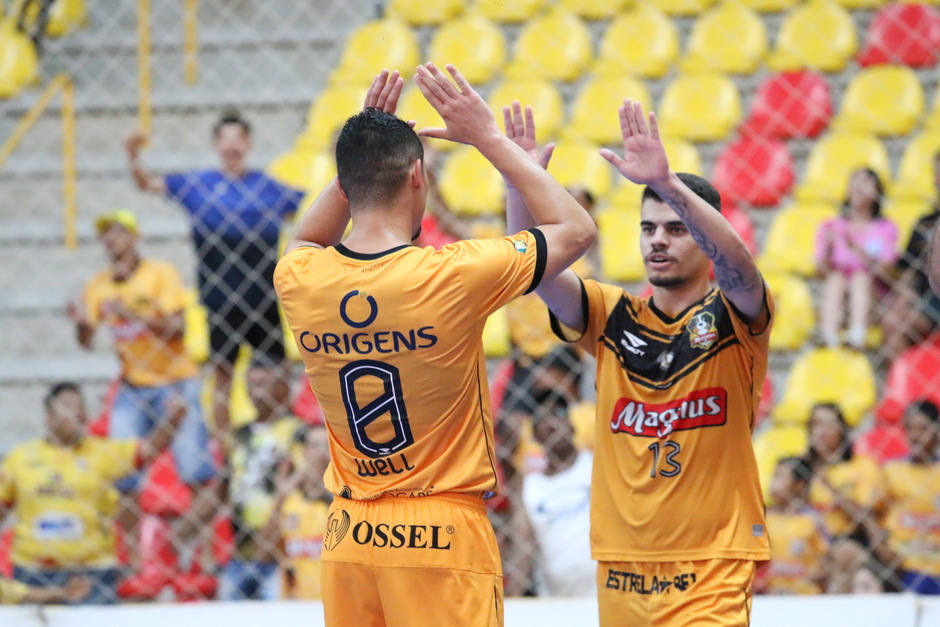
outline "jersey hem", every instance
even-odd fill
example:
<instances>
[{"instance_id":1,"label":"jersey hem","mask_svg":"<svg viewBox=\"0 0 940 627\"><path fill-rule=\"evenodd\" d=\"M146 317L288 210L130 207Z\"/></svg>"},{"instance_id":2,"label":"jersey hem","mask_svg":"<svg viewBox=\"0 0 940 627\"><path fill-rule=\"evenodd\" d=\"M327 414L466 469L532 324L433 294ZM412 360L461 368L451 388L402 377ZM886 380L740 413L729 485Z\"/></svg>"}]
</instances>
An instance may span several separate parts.
<instances>
[{"instance_id":1,"label":"jersey hem","mask_svg":"<svg viewBox=\"0 0 940 627\"><path fill-rule=\"evenodd\" d=\"M771 560L770 551L725 550L724 551L687 552L630 553L626 552L606 552L592 551L592 559L601 562L673 562L696 561L715 559L736 559L760 562Z\"/></svg>"}]
</instances>

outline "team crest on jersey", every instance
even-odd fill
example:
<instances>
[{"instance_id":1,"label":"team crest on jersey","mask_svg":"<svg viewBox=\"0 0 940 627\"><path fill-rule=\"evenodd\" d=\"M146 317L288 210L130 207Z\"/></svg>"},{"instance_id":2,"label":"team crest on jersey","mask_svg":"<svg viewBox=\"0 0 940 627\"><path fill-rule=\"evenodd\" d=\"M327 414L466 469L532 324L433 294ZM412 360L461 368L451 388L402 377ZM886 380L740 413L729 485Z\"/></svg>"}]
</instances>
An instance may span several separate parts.
<instances>
[{"instance_id":1,"label":"team crest on jersey","mask_svg":"<svg viewBox=\"0 0 940 627\"><path fill-rule=\"evenodd\" d=\"M347 534L351 524L351 518L349 514L346 510L339 510L339 512L331 512L327 520L326 529L323 540L323 544L326 550L330 551L335 549Z\"/></svg>"},{"instance_id":2,"label":"team crest on jersey","mask_svg":"<svg viewBox=\"0 0 940 627\"><path fill-rule=\"evenodd\" d=\"M527 250L527 244L525 240L513 240L513 244L517 252L521 253L525 253Z\"/></svg>"},{"instance_id":3,"label":"team crest on jersey","mask_svg":"<svg viewBox=\"0 0 940 627\"><path fill-rule=\"evenodd\" d=\"M704 350L709 349L718 339L719 335L716 327L714 314L704 311L693 316L686 327L690 335L690 343L692 347Z\"/></svg>"}]
</instances>

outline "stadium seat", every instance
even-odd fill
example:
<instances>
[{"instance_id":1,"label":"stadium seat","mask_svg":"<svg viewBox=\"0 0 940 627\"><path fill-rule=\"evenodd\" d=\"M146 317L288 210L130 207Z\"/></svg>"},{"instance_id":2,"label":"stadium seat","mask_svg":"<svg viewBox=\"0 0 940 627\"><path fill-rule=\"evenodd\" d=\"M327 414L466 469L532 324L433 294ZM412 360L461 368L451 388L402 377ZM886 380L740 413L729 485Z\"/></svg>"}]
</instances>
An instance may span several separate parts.
<instances>
[{"instance_id":1,"label":"stadium seat","mask_svg":"<svg viewBox=\"0 0 940 627\"><path fill-rule=\"evenodd\" d=\"M619 14L626 8L634 4L636 0L558 0L558 4L564 9L584 19L591 20L596 20L609 19L615 17Z\"/></svg>"},{"instance_id":2,"label":"stadium seat","mask_svg":"<svg viewBox=\"0 0 940 627\"><path fill-rule=\"evenodd\" d=\"M934 93L933 105L925 121L926 128L933 131L940 131L940 88Z\"/></svg>"},{"instance_id":3,"label":"stadium seat","mask_svg":"<svg viewBox=\"0 0 940 627\"><path fill-rule=\"evenodd\" d=\"M550 173L564 186L584 186L598 199L604 199L610 192L615 171L611 165L599 154L599 146L588 142L578 141L562 141L557 144L548 168Z\"/></svg>"},{"instance_id":4,"label":"stadium seat","mask_svg":"<svg viewBox=\"0 0 940 627\"><path fill-rule=\"evenodd\" d=\"M609 280L627 282L635 282L645 279L645 268L639 247L640 229L640 211L606 211L598 214L599 235L601 263L603 275Z\"/></svg>"},{"instance_id":5,"label":"stadium seat","mask_svg":"<svg viewBox=\"0 0 940 627\"><path fill-rule=\"evenodd\" d=\"M367 86L351 85L338 85L328 87L321 92L312 103L307 116L307 123L304 130L298 138L298 142L311 150L322 150L330 148L335 134L340 130L347 119L361 110L367 91ZM385 67L379 64L378 68Z\"/></svg>"},{"instance_id":6,"label":"stadium seat","mask_svg":"<svg viewBox=\"0 0 940 627\"><path fill-rule=\"evenodd\" d=\"M507 46L502 29L484 16L477 14L469 14L448 22L437 28L431 42L428 57L441 68L448 62L459 68L464 77L473 85L480 85L488 83L496 76L506 62L507 54Z\"/></svg>"},{"instance_id":7,"label":"stadium seat","mask_svg":"<svg viewBox=\"0 0 940 627\"><path fill-rule=\"evenodd\" d=\"M33 43L29 37L17 30L13 19L8 19L0 23L0 98L8 98L16 95L22 90L38 80L39 74L38 57Z\"/></svg>"},{"instance_id":8,"label":"stadium seat","mask_svg":"<svg viewBox=\"0 0 940 627\"><path fill-rule=\"evenodd\" d=\"M841 108L833 123L833 128L840 131L872 133L879 136L902 136L908 134L919 121L925 110L925 97L918 77L912 69L902 66L879 65L860 70L851 80L843 95Z\"/></svg>"},{"instance_id":9,"label":"stadium seat","mask_svg":"<svg viewBox=\"0 0 940 627\"><path fill-rule=\"evenodd\" d=\"M716 0L646 0L654 7L670 15L679 16L696 16L701 14L707 10Z\"/></svg>"},{"instance_id":10,"label":"stadium seat","mask_svg":"<svg viewBox=\"0 0 940 627\"><path fill-rule=\"evenodd\" d=\"M547 4L547 0L514 0L510 2L503 0L474 0L473 9L478 11L488 18L498 22L511 23L517 23L524 22L532 18Z\"/></svg>"},{"instance_id":11,"label":"stadium seat","mask_svg":"<svg viewBox=\"0 0 940 627\"><path fill-rule=\"evenodd\" d=\"M464 10L464 0L438 0L434 2L428 2L424 0L391 0L387 6L388 15L402 19L413 25L423 26L443 24L454 18Z\"/></svg>"},{"instance_id":12,"label":"stadium seat","mask_svg":"<svg viewBox=\"0 0 940 627\"><path fill-rule=\"evenodd\" d=\"M424 96L416 85L406 86L400 99L397 111L397 115L404 120L415 121L415 129L419 130L425 128L441 128L445 126L442 118ZM459 144L445 140L430 138L423 139L437 150L446 152L455 149Z\"/></svg>"},{"instance_id":13,"label":"stadium seat","mask_svg":"<svg viewBox=\"0 0 940 627\"><path fill-rule=\"evenodd\" d=\"M901 158L897 177L891 188L891 196L896 197L926 199L932 199L936 197L937 191L935 180L934 165L937 156L940 152L940 129L934 129L915 136L907 145Z\"/></svg>"},{"instance_id":14,"label":"stadium seat","mask_svg":"<svg viewBox=\"0 0 940 627\"><path fill-rule=\"evenodd\" d=\"M826 128L833 113L833 107L829 87L825 80L820 74L805 70L778 73L769 77L758 88L751 105L750 115L740 131L745 134L751 133L788 139L799 137L815 138Z\"/></svg>"},{"instance_id":15,"label":"stadium seat","mask_svg":"<svg viewBox=\"0 0 940 627\"><path fill-rule=\"evenodd\" d=\"M768 37L763 21L757 12L737 2L723 2L708 11L696 20L689 37L686 54L681 63L682 70L688 72L716 71L734 74L749 75L758 69L768 50Z\"/></svg>"},{"instance_id":16,"label":"stadium seat","mask_svg":"<svg viewBox=\"0 0 940 627\"><path fill-rule=\"evenodd\" d=\"M639 2L635 8L622 14L611 21L601 40L598 58L593 68L594 74L603 75L623 76L627 74L650 78L661 78L671 69L678 58L680 49L678 31L672 20L665 14L645 2Z\"/></svg>"},{"instance_id":17,"label":"stadium seat","mask_svg":"<svg viewBox=\"0 0 940 627\"><path fill-rule=\"evenodd\" d=\"M881 465L891 461L903 459L908 455L909 449L905 433L901 427L894 425L885 425L877 423L856 438L853 447L854 454L869 457Z\"/></svg>"},{"instance_id":18,"label":"stadium seat","mask_svg":"<svg viewBox=\"0 0 940 627\"><path fill-rule=\"evenodd\" d=\"M84 0L56 0L49 8L44 34L53 38L61 37L84 25L87 20L87 10ZM24 23L27 28L33 28L39 11L39 3L31 3L26 6L26 14ZM12 8L11 15L16 14L21 10L22 1L13 4L19 5Z\"/></svg>"},{"instance_id":19,"label":"stadium seat","mask_svg":"<svg viewBox=\"0 0 940 627\"><path fill-rule=\"evenodd\" d=\"M593 57L591 33L587 26L576 16L559 8L554 8L544 14L533 19L524 26L515 44L513 59L505 70L505 75L510 78L525 78L534 75L553 80L569 82L579 78L584 72Z\"/></svg>"},{"instance_id":20,"label":"stadium seat","mask_svg":"<svg viewBox=\"0 0 940 627\"><path fill-rule=\"evenodd\" d=\"M767 428L762 430L754 436L753 444L755 456L757 460L762 491L766 500L769 500L771 479L779 460L787 457L800 456L806 452L808 443L808 436L806 427L801 424L772 424Z\"/></svg>"},{"instance_id":21,"label":"stadium seat","mask_svg":"<svg viewBox=\"0 0 940 627\"><path fill-rule=\"evenodd\" d=\"M862 167L869 167L878 173L884 182L891 179L887 152L881 141L870 135L847 133L830 133L814 144L807 161L803 180L796 190L796 197L801 200L822 200L832 202L842 202L846 196L849 179L853 171Z\"/></svg>"},{"instance_id":22,"label":"stadium seat","mask_svg":"<svg viewBox=\"0 0 940 627\"><path fill-rule=\"evenodd\" d=\"M807 283L794 274L776 271L765 271L763 275L775 302L775 322L771 332L770 343L771 350L779 350L792 351L801 349L809 339L815 327L815 305Z\"/></svg>"},{"instance_id":23,"label":"stadium seat","mask_svg":"<svg viewBox=\"0 0 940 627\"><path fill-rule=\"evenodd\" d=\"M940 57L940 11L924 4L893 3L879 10L870 23L862 49L858 56L858 62L863 66L888 63L901 64L915 68L925 68L934 66Z\"/></svg>"},{"instance_id":24,"label":"stadium seat","mask_svg":"<svg viewBox=\"0 0 940 627\"><path fill-rule=\"evenodd\" d=\"M755 207L776 207L789 191L795 180L793 161L785 143L777 139L758 136L744 136L727 145L718 158L713 171L712 182L721 193L735 203L742 203Z\"/></svg>"},{"instance_id":25,"label":"stadium seat","mask_svg":"<svg viewBox=\"0 0 940 627\"><path fill-rule=\"evenodd\" d=\"M710 142L725 139L738 123L741 117L741 100L740 95L733 81L725 75L713 73L683 74L674 79L667 87L660 102L657 112L660 130L665 135L672 135L698 142Z\"/></svg>"},{"instance_id":26,"label":"stadium seat","mask_svg":"<svg viewBox=\"0 0 940 627\"><path fill-rule=\"evenodd\" d=\"M838 212L837 205L815 202L792 205L780 211L775 215L767 234L759 261L760 267L765 271L791 272L805 278L811 278L816 274L815 259L815 248L816 234L822 223L837 216Z\"/></svg>"},{"instance_id":27,"label":"stadium seat","mask_svg":"<svg viewBox=\"0 0 940 627\"><path fill-rule=\"evenodd\" d=\"M850 14L843 8L828 0L812 0L794 8L787 13L777 33L776 47L768 59L769 68L778 71L786 71L804 69L814 69L829 73L842 71L855 54L858 46L855 24Z\"/></svg>"},{"instance_id":28,"label":"stadium seat","mask_svg":"<svg viewBox=\"0 0 940 627\"><path fill-rule=\"evenodd\" d=\"M487 358L496 358L507 357L511 351L510 335L508 317L505 308L501 308L488 317L485 324L482 337L484 353Z\"/></svg>"},{"instance_id":29,"label":"stadium seat","mask_svg":"<svg viewBox=\"0 0 940 627\"><path fill-rule=\"evenodd\" d=\"M651 108L650 96L644 84L638 79L626 76L621 77L602 76L589 79L580 90L572 105L570 120L565 129L565 136L594 142L605 145L623 143L618 119L618 110L626 97L640 102L647 111Z\"/></svg>"},{"instance_id":30,"label":"stadium seat","mask_svg":"<svg viewBox=\"0 0 940 627\"><path fill-rule=\"evenodd\" d=\"M564 101L556 88L550 81L540 78L530 78L526 79L506 80L495 87L487 101L502 129L503 126L503 107L517 100L524 106L531 106L535 117L539 142L544 143L555 137L561 127L564 117Z\"/></svg>"},{"instance_id":31,"label":"stadium seat","mask_svg":"<svg viewBox=\"0 0 940 627\"><path fill-rule=\"evenodd\" d=\"M398 69L407 73L417 66L421 58L418 41L415 34L407 23L398 18L387 18L368 22L358 28L349 38L344 49L340 63L331 76L330 83L368 87L375 75L383 68Z\"/></svg>"},{"instance_id":32,"label":"stadium seat","mask_svg":"<svg viewBox=\"0 0 940 627\"><path fill-rule=\"evenodd\" d=\"M891 365L884 388L884 395L876 411L876 419L880 424L899 425L905 409L913 402L925 398L940 404L940 334L935 334L921 344L912 347L900 355Z\"/></svg>"},{"instance_id":33,"label":"stadium seat","mask_svg":"<svg viewBox=\"0 0 940 627\"><path fill-rule=\"evenodd\" d=\"M502 175L472 146L464 146L452 152L445 163L441 172L439 185L441 194L448 207L457 214L473 216L490 215L499 215L503 214L505 190Z\"/></svg>"},{"instance_id":34,"label":"stadium seat","mask_svg":"<svg viewBox=\"0 0 940 627\"><path fill-rule=\"evenodd\" d=\"M933 205L931 199L895 197L893 196L888 198L883 207L883 215L895 223L898 229L898 239L897 243L899 251L903 254L915 226L918 220L932 211Z\"/></svg>"},{"instance_id":35,"label":"stadium seat","mask_svg":"<svg viewBox=\"0 0 940 627\"><path fill-rule=\"evenodd\" d=\"M319 194L336 175L335 158L329 151L308 152L295 149L283 154L270 163L266 169L266 173L277 181L296 189L309 190L315 194ZM300 211L304 211L308 205L304 204Z\"/></svg>"},{"instance_id":36,"label":"stadium seat","mask_svg":"<svg viewBox=\"0 0 940 627\"><path fill-rule=\"evenodd\" d=\"M836 402L844 413L847 423L854 428L859 424L867 411L875 405L876 391L874 372L864 353L847 349L817 348L801 355L791 367L783 397L774 410L773 418L776 423L807 423L812 405L822 402Z\"/></svg>"},{"instance_id":37,"label":"stadium seat","mask_svg":"<svg viewBox=\"0 0 940 627\"><path fill-rule=\"evenodd\" d=\"M838 4L847 9L870 9L879 8L891 0L835 0Z\"/></svg>"},{"instance_id":38,"label":"stadium seat","mask_svg":"<svg viewBox=\"0 0 940 627\"><path fill-rule=\"evenodd\" d=\"M801 3L804 0L741 0L744 5L762 13L775 13L789 10Z\"/></svg>"},{"instance_id":39,"label":"stadium seat","mask_svg":"<svg viewBox=\"0 0 940 627\"><path fill-rule=\"evenodd\" d=\"M723 198L722 201L722 214L728 221L737 234L741 237L751 254L757 256L757 245L754 225L747 211L738 207L735 203Z\"/></svg>"}]
</instances>

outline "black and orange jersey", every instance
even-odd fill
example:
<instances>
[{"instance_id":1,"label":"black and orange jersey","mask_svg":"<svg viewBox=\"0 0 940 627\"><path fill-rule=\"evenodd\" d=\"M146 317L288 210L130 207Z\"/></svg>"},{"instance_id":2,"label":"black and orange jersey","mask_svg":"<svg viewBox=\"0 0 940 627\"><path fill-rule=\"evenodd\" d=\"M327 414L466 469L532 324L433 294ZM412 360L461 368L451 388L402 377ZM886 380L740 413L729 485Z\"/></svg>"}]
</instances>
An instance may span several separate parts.
<instances>
[{"instance_id":1,"label":"black and orange jersey","mask_svg":"<svg viewBox=\"0 0 940 627\"><path fill-rule=\"evenodd\" d=\"M439 249L404 246L374 255L356 254L342 245L321 249L306 246L290 252L278 263L274 282L313 389L323 409L330 438L331 462L325 476L326 486L337 496L367 500L384 495L415 496L453 492L486 496L497 491L492 419L481 334L488 315L515 297L536 288L546 263L545 239L537 228L504 238L458 242Z\"/></svg>"},{"instance_id":2,"label":"black and orange jersey","mask_svg":"<svg viewBox=\"0 0 940 627\"><path fill-rule=\"evenodd\" d=\"M761 333L753 333L718 289L672 318L658 309L650 298L639 299L614 286L584 280L581 291L587 330L578 338L553 320L557 335L577 343L597 358L597 385L595 463L592 484L592 555L600 561L677 561L715 559L770 559L758 472L751 440L753 422L767 368L770 322ZM772 321L773 301L768 291L767 299Z\"/></svg>"}]
</instances>

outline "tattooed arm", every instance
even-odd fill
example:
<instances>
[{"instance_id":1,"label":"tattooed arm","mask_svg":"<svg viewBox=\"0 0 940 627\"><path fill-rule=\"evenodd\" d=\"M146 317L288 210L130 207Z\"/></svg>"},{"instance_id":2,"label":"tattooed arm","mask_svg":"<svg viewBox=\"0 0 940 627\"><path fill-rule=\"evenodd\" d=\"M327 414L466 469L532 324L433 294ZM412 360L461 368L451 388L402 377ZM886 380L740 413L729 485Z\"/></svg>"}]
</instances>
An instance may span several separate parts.
<instances>
[{"instance_id":1,"label":"tattooed arm","mask_svg":"<svg viewBox=\"0 0 940 627\"><path fill-rule=\"evenodd\" d=\"M648 185L677 213L697 244L714 264L715 274L719 287L755 331L763 330L768 322L769 312L766 304L765 285L754 259L744 243L724 217L710 205L686 186L670 169L659 133L655 114L650 113L648 124L640 104L626 100L619 112L624 144L624 157L604 148L600 153L619 170L622 175L635 183Z\"/></svg>"}]
</instances>

